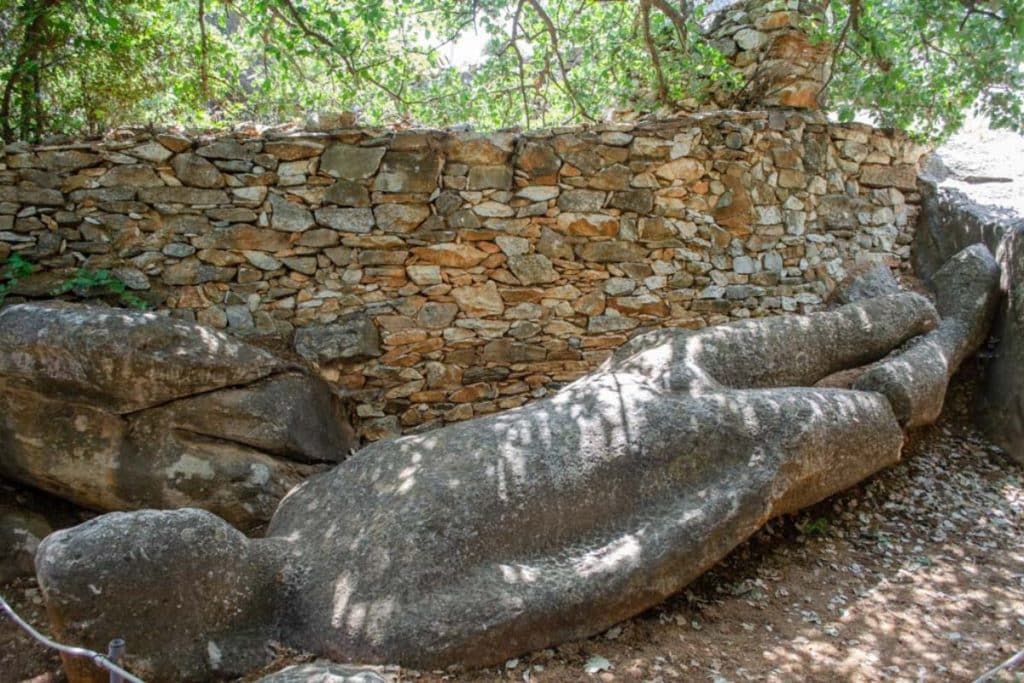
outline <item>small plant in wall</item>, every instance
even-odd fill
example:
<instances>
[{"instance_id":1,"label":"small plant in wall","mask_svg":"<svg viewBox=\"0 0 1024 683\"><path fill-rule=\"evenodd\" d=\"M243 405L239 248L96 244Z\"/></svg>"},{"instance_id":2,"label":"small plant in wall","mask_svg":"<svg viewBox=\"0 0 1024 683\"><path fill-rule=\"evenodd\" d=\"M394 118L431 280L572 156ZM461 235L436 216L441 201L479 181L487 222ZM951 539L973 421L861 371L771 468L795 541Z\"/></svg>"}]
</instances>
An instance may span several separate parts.
<instances>
[{"instance_id":1,"label":"small plant in wall","mask_svg":"<svg viewBox=\"0 0 1024 683\"><path fill-rule=\"evenodd\" d=\"M11 255L4 261L0 263L0 307L4 304L7 296L16 285L20 279L30 274L34 271L34 266L19 254L16 253Z\"/></svg>"},{"instance_id":2,"label":"small plant in wall","mask_svg":"<svg viewBox=\"0 0 1024 683\"><path fill-rule=\"evenodd\" d=\"M149 308L149 303L127 289L127 285L115 275L105 269L93 270L85 268L81 268L50 292L54 296L59 296L71 292L75 293L81 296L94 295L109 295L116 296L120 303L126 306L144 310Z\"/></svg>"}]
</instances>

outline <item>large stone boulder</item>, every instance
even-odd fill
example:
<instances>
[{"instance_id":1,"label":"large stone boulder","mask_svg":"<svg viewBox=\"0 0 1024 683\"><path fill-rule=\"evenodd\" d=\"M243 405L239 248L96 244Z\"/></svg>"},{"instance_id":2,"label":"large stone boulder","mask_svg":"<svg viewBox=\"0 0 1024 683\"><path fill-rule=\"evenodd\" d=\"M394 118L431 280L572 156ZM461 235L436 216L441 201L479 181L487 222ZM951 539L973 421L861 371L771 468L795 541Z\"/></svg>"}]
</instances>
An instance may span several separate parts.
<instances>
[{"instance_id":1,"label":"large stone boulder","mask_svg":"<svg viewBox=\"0 0 1024 683\"><path fill-rule=\"evenodd\" d=\"M242 385L288 369L288 365L269 353L214 330L159 315L131 310L58 303L39 303L7 307L0 312L0 376L7 381L19 381L44 394L100 407L123 415L173 400L229 386Z\"/></svg>"},{"instance_id":2,"label":"large stone boulder","mask_svg":"<svg viewBox=\"0 0 1024 683\"><path fill-rule=\"evenodd\" d=\"M134 634L128 664L144 666L149 681L193 680L241 674L261 637L336 660L432 667L493 664L516 654L596 633L661 601L697 577L774 516L796 510L846 488L899 459L904 435L887 399L880 393L812 387L822 377L881 359L904 342L936 327L938 314L926 298L905 293L858 302L831 312L734 323L697 331L665 330L636 338L597 371L546 400L428 433L375 443L335 468L305 481L282 501L263 539L246 540L212 517L196 512L112 514L45 539L37 556L38 575L58 634L96 648L116 633ZM231 597L228 612L210 602L210 590ZM210 577L211 585L193 596L199 575ZM194 524L204 529L202 538L184 532ZM230 556L230 571L218 570ZM198 559L199 545L211 553ZM72 681L89 680L77 671Z\"/></svg>"},{"instance_id":3,"label":"large stone boulder","mask_svg":"<svg viewBox=\"0 0 1024 683\"><path fill-rule=\"evenodd\" d=\"M936 272L932 278L936 291L936 305L942 320L938 328L913 340L908 347L872 367L853 384L854 389L877 392L886 396L901 424L906 427L917 427L935 422L941 412L948 383L964 359L973 354L986 339L999 299L999 281L1000 269L989 250L983 244L975 244L961 251Z\"/></svg>"},{"instance_id":4,"label":"large stone boulder","mask_svg":"<svg viewBox=\"0 0 1024 683\"><path fill-rule=\"evenodd\" d=\"M983 388L975 407L976 420L990 439L1018 461L1024 463L1024 218L1009 211L979 205L958 191L940 186L933 182L924 182L922 186L922 208L915 232L913 258L916 273L929 282L949 258L972 244L984 244L995 257L1002 270L1000 282L1001 297L992 331L992 352L985 368Z\"/></svg>"},{"instance_id":5,"label":"large stone boulder","mask_svg":"<svg viewBox=\"0 0 1024 683\"><path fill-rule=\"evenodd\" d=\"M997 341L994 355L986 370L984 389L977 413L980 422L989 436L1019 462L1024 464L1024 218L1015 229L1007 231L1000 250L1003 269L1002 285L1005 295L992 335Z\"/></svg>"},{"instance_id":6,"label":"large stone boulder","mask_svg":"<svg viewBox=\"0 0 1024 683\"><path fill-rule=\"evenodd\" d=\"M195 508L156 512L110 513L47 537L37 558L38 578L47 596L52 624L66 642L89 643L102 652L111 638L126 637L132 670L145 681L199 681L254 668L265 660L267 640L274 638L274 594L264 589L272 582L277 562L264 544L252 544L244 535L210 513ZM69 681L106 681L108 677L84 658L66 657L64 662Z\"/></svg>"},{"instance_id":7,"label":"large stone boulder","mask_svg":"<svg viewBox=\"0 0 1024 683\"><path fill-rule=\"evenodd\" d=\"M6 407L0 417L0 474L93 509L104 510L192 506L210 510L245 529L267 521L284 493L311 473L311 463L342 461L355 441L341 404L324 382L263 350L208 328L144 312L51 303L15 305L0 312L0 398Z\"/></svg>"}]
</instances>

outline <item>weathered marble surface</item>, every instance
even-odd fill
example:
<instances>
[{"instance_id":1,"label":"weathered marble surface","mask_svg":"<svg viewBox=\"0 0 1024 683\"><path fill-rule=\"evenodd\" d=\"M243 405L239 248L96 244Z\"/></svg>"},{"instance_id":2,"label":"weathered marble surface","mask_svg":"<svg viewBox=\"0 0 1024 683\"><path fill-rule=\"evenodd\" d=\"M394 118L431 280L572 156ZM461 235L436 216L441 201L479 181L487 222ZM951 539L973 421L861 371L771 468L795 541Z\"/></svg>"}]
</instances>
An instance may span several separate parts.
<instances>
[{"instance_id":1,"label":"weathered marble surface","mask_svg":"<svg viewBox=\"0 0 1024 683\"><path fill-rule=\"evenodd\" d=\"M10 306L0 311L0 416L0 475L49 492L86 507L103 511L158 507L199 507L213 511L243 529L265 523L285 493L311 472L310 464L342 461L356 442L342 406L325 382L265 351L216 330L151 313L108 308L49 303Z\"/></svg>"},{"instance_id":2,"label":"weathered marble surface","mask_svg":"<svg viewBox=\"0 0 1024 683\"><path fill-rule=\"evenodd\" d=\"M697 331L665 330L636 338L597 371L542 402L428 433L375 443L335 468L304 482L283 500L264 538L249 540L209 513L193 510L110 514L46 538L37 557L38 574L57 632L90 645L117 633L133 633L132 663L152 681L200 680L240 674L265 655L268 639L339 660L438 667L457 662L472 666L493 663L522 652L591 634L661 601L703 572L772 517L811 504L898 460L904 435L888 401L879 393L811 387L821 377L880 359L906 341L933 329L939 322L935 309L920 295L903 293L850 304L833 312L743 322Z\"/></svg>"}]
</instances>

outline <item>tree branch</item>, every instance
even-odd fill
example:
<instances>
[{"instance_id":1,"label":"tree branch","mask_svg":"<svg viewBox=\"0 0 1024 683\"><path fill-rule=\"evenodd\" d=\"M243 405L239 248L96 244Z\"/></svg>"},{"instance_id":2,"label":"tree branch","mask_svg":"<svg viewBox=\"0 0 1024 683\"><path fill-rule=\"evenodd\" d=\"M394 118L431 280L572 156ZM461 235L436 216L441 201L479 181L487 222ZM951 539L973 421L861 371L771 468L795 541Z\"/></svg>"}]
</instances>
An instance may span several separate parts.
<instances>
[{"instance_id":1,"label":"tree branch","mask_svg":"<svg viewBox=\"0 0 1024 683\"><path fill-rule=\"evenodd\" d=\"M591 121L596 121L580 102L568 78L568 72L559 48L558 31L550 17L537 0L527 0L538 16L545 25L552 44L552 48L558 62L561 78L567 95L583 117Z\"/></svg>"},{"instance_id":2,"label":"tree branch","mask_svg":"<svg viewBox=\"0 0 1024 683\"><path fill-rule=\"evenodd\" d=\"M346 70L357 83L361 80L365 80L389 95L402 110L407 104L406 100L397 92L358 68L352 60L352 56L342 50L327 36L311 27L306 23L298 9L291 0L277 0L277 2L285 8L291 19L276 13L286 23L297 28L310 39L326 47L340 58Z\"/></svg>"},{"instance_id":3,"label":"tree branch","mask_svg":"<svg viewBox=\"0 0 1024 683\"><path fill-rule=\"evenodd\" d=\"M680 42L680 47L682 51L686 51L688 33L686 23L689 17L673 7L665 0L649 0L650 4L657 8L660 11L671 21L675 28Z\"/></svg>"},{"instance_id":4,"label":"tree branch","mask_svg":"<svg viewBox=\"0 0 1024 683\"><path fill-rule=\"evenodd\" d=\"M205 4L204 0L198 0L198 20L200 32L200 79L201 91L203 99L209 101L208 72L208 41L205 23Z\"/></svg>"},{"instance_id":5,"label":"tree branch","mask_svg":"<svg viewBox=\"0 0 1024 683\"><path fill-rule=\"evenodd\" d=\"M663 102L667 96L667 86L657 49L651 33L650 18L650 0L641 0L640 5L641 18L644 40L654 68L658 84L658 100Z\"/></svg>"},{"instance_id":6,"label":"tree branch","mask_svg":"<svg viewBox=\"0 0 1024 683\"><path fill-rule=\"evenodd\" d=\"M523 55L517 44L517 40L519 28L519 22L521 17L524 4L524 0L518 0L513 20L510 45L517 55L518 69L519 88L521 96L524 114L527 128L531 127L531 120L529 102L525 82L525 65Z\"/></svg>"},{"instance_id":7,"label":"tree branch","mask_svg":"<svg viewBox=\"0 0 1024 683\"><path fill-rule=\"evenodd\" d=\"M851 27L858 28L861 8L860 4L862 0L850 0L850 12L833 49L830 61L829 73L825 81L819 89L817 94L820 96L827 88L830 84L836 71L836 66L838 59L838 55L845 46L848 33Z\"/></svg>"}]
</instances>

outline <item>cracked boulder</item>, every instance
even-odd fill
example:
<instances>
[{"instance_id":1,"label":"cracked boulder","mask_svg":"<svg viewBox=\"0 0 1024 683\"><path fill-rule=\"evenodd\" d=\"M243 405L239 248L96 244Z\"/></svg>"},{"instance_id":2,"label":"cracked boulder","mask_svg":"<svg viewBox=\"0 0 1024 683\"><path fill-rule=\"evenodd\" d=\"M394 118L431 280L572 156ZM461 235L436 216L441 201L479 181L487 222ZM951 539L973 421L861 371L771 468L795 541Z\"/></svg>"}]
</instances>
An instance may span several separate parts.
<instances>
[{"instance_id":1,"label":"cracked boulder","mask_svg":"<svg viewBox=\"0 0 1024 683\"><path fill-rule=\"evenodd\" d=\"M15 305L0 311L0 398L6 407L0 418L0 474L84 506L103 511L149 507L170 508L189 506L210 510L238 526L247 529L267 521L284 493L313 471L314 463L340 462L354 443L342 406L324 382L265 351L211 329L150 313L95 307L51 303Z\"/></svg>"},{"instance_id":2,"label":"cracked boulder","mask_svg":"<svg viewBox=\"0 0 1024 683\"><path fill-rule=\"evenodd\" d=\"M884 394L813 386L826 375L877 361L939 323L935 308L920 295L903 293L856 302L830 312L738 322L695 331L663 329L632 340L601 368L543 401L425 433L372 444L348 460L296 487L281 503L262 539L233 537L228 524L203 516L208 541L181 533L176 512L144 512L110 515L47 537L37 555L38 575L57 634L96 648L116 633L136 634L127 662L143 664L153 683L240 675L261 642L273 641L337 661L399 664L421 668L490 665L522 653L593 635L662 601L703 573L773 517L813 504L898 461L903 441L901 426ZM228 573L205 564L223 594L238 597L227 614L207 606L203 595L192 596L176 565L136 551L137 546L163 548L160 557L192 557L203 543L231 569ZM133 563L87 560L100 553L109 558L136 557ZM137 583L147 589L120 593L117 587Z\"/></svg>"}]
</instances>

